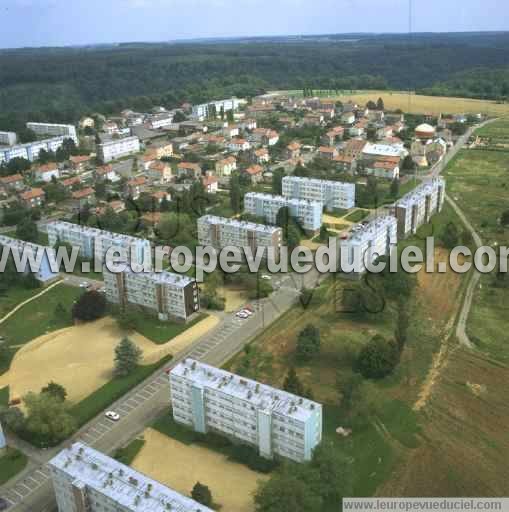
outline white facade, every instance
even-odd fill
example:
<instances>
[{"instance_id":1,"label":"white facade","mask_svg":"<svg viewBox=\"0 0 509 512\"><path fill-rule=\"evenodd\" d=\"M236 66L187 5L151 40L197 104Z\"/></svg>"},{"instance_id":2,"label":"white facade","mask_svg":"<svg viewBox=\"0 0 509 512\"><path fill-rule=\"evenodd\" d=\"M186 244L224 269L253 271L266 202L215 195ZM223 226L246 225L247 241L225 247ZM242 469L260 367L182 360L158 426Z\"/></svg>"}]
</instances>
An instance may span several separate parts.
<instances>
[{"instance_id":1,"label":"white facade","mask_svg":"<svg viewBox=\"0 0 509 512\"><path fill-rule=\"evenodd\" d=\"M98 145L97 150L98 158L104 163L132 154L136 153L140 151L140 143L138 137L134 136L131 136L102 143Z\"/></svg>"},{"instance_id":2,"label":"white facade","mask_svg":"<svg viewBox=\"0 0 509 512\"><path fill-rule=\"evenodd\" d=\"M287 197L260 193L251 192L244 195L244 206L245 212L264 218L268 222L272 224L276 223L277 214L281 208L285 207L289 208L290 215L298 220L304 230L314 232L320 229L322 222L322 203L303 199L292 199Z\"/></svg>"},{"instance_id":3,"label":"white facade","mask_svg":"<svg viewBox=\"0 0 509 512\"><path fill-rule=\"evenodd\" d=\"M212 510L117 461L82 443L78 442L60 452L48 463L59 512L212 512Z\"/></svg>"},{"instance_id":4,"label":"white facade","mask_svg":"<svg viewBox=\"0 0 509 512\"><path fill-rule=\"evenodd\" d=\"M367 270L366 265L373 263L379 256L388 256L392 248L396 246L397 242L397 222L395 217L387 215L375 218L366 224L354 226L346 238L342 239L339 244L341 269L346 273L362 274ZM352 271L346 272L345 265L357 265Z\"/></svg>"},{"instance_id":5,"label":"white facade","mask_svg":"<svg viewBox=\"0 0 509 512\"><path fill-rule=\"evenodd\" d=\"M391 157L398 157L403 158L409 153L403 146L399 144L395 145L381 144L374 144L369 142L363 147L362 154L363 158Z\"/></svg>"},{"instance_id":6,"label":"white facade","mask_svg":"<svg viewBox=\"0 0 509 512\"><path fill-rule=\"evenodd\" d=\"M14 262L23 260L23 253L26 257L23 273L33 273L37 281L46 282L58 277L58 269L55 257L55 251L51 248L28 242L11 238L0 234L0 247L4 250L9 249L11 255L14 259ZM30 268L30 260L38 264L38 269L35 265Z\"/></svg>"},{"instance_id":7,"label":"white facade","mask_svg":"<svg viewBox=\"0 0 509 512\"><path fill-rule=\"evenodd\" d=\"M246 444L257 447L261 456L268 458L278 455L298 462L311 461L314 448L322 441L322 405L318 403L199 362L188 358L184 360L170 371L170 386L173 415L175 421L202 433L214 431Z\"/></svg>"},{"instance_id":8,"label":"white facade","mask_svg":"<svg viewBox=\"0 0 509 512\"><path fill-rule=\"evenodd\" d=\"M37 122L28 122L26 125L28 129L34 131L37 135L41 136L48 135L53 137L57 137L62 136L66 138L71 138L78 145L78 139L75 126L66 124L39 123Z\"/></svg>"},{"instance_id":9,"label":"white facade","mask_svg":"<svg viewBox=\"0 0 509 512\"><path fill-rule=\"evenodd\" d=\"M320 202L327 210L338 209L349 209L355 207L355 184L342 182L316 179L292 176L285 176L282 180L282 194L286 197Z\"/></svg>"},{"instance_id":10,"label":"white facade","mask_svg":"<svg viewBox=\"0 0 509 512\"><path fill-rule=\"evenodd\" d=\"M441 211L445 198L445 181L441 178L435 178L425 182L401 198L395 205L398 224L398 236L405 237L411 234L415 234L418 228L422 225L429 222L434 213Z\"/></svg>"},{"instance_id":11,"label":"white facade","mask_svg":"<svg viewBox=\"0 0 509 512\"><path fill-rule=\"evenodd\" d=\"M245 104L247 100L235 98L226 99L192 106L192 117L196 119L203 119L208 117L212 107L212 104L215 108L216 114L218 117L222 108L225 113L232 110L237 110L241 104Z\"/></svg>"},{"instance_id":12,"label":"white facade","mask_svg":"<svg viewBox=\"0 0 509 512\"><path fill-rule=\"evenodd\" d=\"M274 247L274 255L277 255L281 246L282 234L281 228L270 226L209 215L206 215L199 218L197 222L198 240L200 245L205 246L211 246L219 250L227 246L239 247L250 247L255 254L257 247Z\"/></svg>"},{"instance_id":13,"label":"white facade","mask_svg":"<svg viewBox=\"0 0 509 512\"><path fill-rule=\"evenodd\" d=\"M48 241L51 248L58 242L67 243L80 249L80 256L89 259L96 257L103 263L105 260L106 253L111 247L120 248L129 252L129 259L132 264L141 265L146 258L148 268L151 268L151 246L148 240L89 227L62 221L57 221L47 224Z\"/></svg>"},{"instance_id":14,"label":"white facade","mask_svg":"<svg viewBox=\"0 0 509 512\"><path fill-rule=\"evenodd\" d=\"M138 305L156 312L160 320L176 319L181 320L187 320L191 315L199 310L199 293L196 281L186 276L172 273L166 271L160 272L133 272L127 269L120 273L111 273L105 267L103 271L106 294L108 301L124 306L129 305Z\"/></svg>"},{"instance_id":15,"label":"white facade","mask_svg":"<svg viewBox=\"0 0 509 512\"><path fill-rule=\"evenodd\" d=\"M15 132L12 132L0 131L0 145L5 145L12 146L16 144L17 140L17 136Z\"/></svg>"},{"instance_id":16,"label":"white facade","mask_svg":"<svg viewBox=\"0 0 509 512\"><path fill-rule=\"evenodd\" d=\"M64 140L72 137L64 136L58 136L48 139L36 141L29 143L21 144L4 148L0 148L0 164L5 161L6 162L14 158L23 158L34 162L38 157L41 150L52 151L54 152L63 145Z\"/></svg>"}]
</instances>

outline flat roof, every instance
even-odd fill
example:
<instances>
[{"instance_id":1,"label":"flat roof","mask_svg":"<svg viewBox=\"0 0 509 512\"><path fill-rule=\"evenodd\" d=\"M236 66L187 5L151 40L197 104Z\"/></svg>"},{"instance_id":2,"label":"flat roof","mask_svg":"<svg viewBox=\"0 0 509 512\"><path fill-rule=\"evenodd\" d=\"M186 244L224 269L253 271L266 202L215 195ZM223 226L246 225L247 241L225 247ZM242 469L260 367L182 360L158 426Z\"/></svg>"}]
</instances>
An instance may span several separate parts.
<instances>
[{"instance_id":1,"label":"flat roof","mask_svg":"<svg viewBox=\"0 0 509 512\"><path fill-rule=\"evenodd\" d=\"M413 205L427 195L428 195L439 187L444 185L445 181L441 178L435 178L429 181L424 182L413 190L403 196L396 204L399 207L405 208L409 207Z\"/></svg>"},{"instance_id":2,"label":"flat roof","mask_svg":"<svg viewBox=\"0 0 509 512\"><path fill-rule=\"evenodd\" d=\"M341 244L345 244L363 242L367 240L370 240L377 236L380 229L384 229L392 225L395 229L397 225L397 220L394 216L388 215L377 217L365 224L356 224L351 230L347 239L341 240Z\"/></svg>"},{"instance_id":3,"label":"flat roof","mask_svg":"<svg viewBox=\"0 0 509 512\"><path fill-rule=\"evenodd\" d=\"M318 185L322 185L339 186L345 188L355 189L355 183L344 182L331 180L323 180L315 178L311 178L292 176L283 176L283 182L288 181L313 184Z\"/></svg>"},{"instance_id":4,"label":"flat roof","mask_svg":"<svg viewBox=\"0 0 509 512\"><path fill-rule=\"evenodd\" d=\"M295 205L297 206L302 205L308 206L310 205L322 208L322 203L317 201L313 201L305 199L290 198L279 195L274 195L256 192L249 192L243 197L251 197L261 199L272 202L277 202Z\"/></svg>"},{"instance_id":5,"label":"flat roof","mask_svg":"<svg viewBox=\"0 0 509 512\"><path fill-rule=\"evenodd\" d=\"M222 225L226 225L233 226L245 229L249 229L255 231L260 231L271 234L281 229L281 228L273 226L268 226L263 224L255 223L247 221L242 221L211 215L206 215L199 218L198 221L206 222L210 224Z\"/></svg>"},{"instance_id":6,"label":"flat roof","mask_svg":"<svg viewBox=\"0 0 509 512\"><path fill-rule=\"evenodd\" d=\"M89 487L108 497L129 510L143 512L166 512L170 510L174 512L212 512L212 509L208 508L162 484L100 452L78 441L69 448L64 449L48 462L49 465L64 472L75 479L76 484Z\"/></svg>"},{"instance_id":7,"label":"flat roof","mask_svg":"<svg viewBox=\"0 0 509 512\"><path fill-rule=\"evenodd\" d=\"M200 362L190 358L186 358L171 370L170 374L191 380L196 383L208 388L217 390L228 395L247 401L258 409L270 412L275 412L304 422L323 406L319 403L255 381L234 374Z\"/></svg>"}]
</instances>

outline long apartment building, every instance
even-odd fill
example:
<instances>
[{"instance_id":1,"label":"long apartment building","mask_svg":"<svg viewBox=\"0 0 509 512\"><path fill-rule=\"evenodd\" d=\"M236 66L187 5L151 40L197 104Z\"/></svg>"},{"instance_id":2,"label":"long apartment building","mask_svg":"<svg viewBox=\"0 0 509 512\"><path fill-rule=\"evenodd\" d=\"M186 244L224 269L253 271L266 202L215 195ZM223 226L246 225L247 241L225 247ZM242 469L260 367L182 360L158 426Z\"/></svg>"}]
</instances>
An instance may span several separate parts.
<instances>
[{"instance_id":1,"label":"long apartment building","mask_svg":"<svg viewBox=\"0 0 509 512\"><path fill-rule=\"evenodd\" d=\"M5 145L12 146L16 144L17 140L17 134L14 132L0 131L0 145Z\"/></svg>"},{"instance_id":2,"label":"long apartment building","mask_svg":"<svg viewBox=\"0 0 509 512\"><path fill-rule=\"evenodd\" d=\"M0 248L1 246L0 257L4 250L9 250L14 262L18 261L24 265L20 271L24 273L32 272L37 280L44 283L58 277L58 270L55 257L55 251L51 248L1 235L0 236ZM30 267L30 261L37 265L37 269L35 266Z\"/></svg>"},{"instance_id":3,"label":"long apartment building","mask_svg":"<svg viewBox=\"0 0 509 512\"><path fill-rule=\"evenodd\" d=\"M3 162L7 162L14 158L23 158L30 161L34 161L38 159L39 153L43 150L50 152L56 152L64 143L64 141L71 137L65 136L58 136L47 139L21 144L0 148L0 164Z\"/></svg>"},{"instance_id":4,"label":"long apartment building","mask_svg":"<svg viewBox=\"0 0 509 512\"><path fill-rule=\"evenodd\" d=\"M445 198L445 182L442 177L425 182L401 198L395 205L395 214L397 219L398 229L398 236L403 238L415 233L420 226L429 222L434 213L441 211Z\"/></svg>"},{"instance_id":5,"label":"long apartment building","mask_svg":"<svg viewBox=\"0 0 509 512\"><path fill-rule=\"evenodd\" d=\"M211 111L215 109L216 115L219 115L221 111L227 112L233 110L237 110L239 106L246 103L246 100L232 97L234 98L225 99L202 104L194 105L192 108L192 117L196 119L201 119L206 118L210 115Z\"/></svg>"},{"instance_id":6,"label":"long apartment building","mask_svg":"<svg viewBox=\"0 0 509 512\"><path fill-rule=\"evenodd\" d=\"M212 431L222 434L239 442L257 447L260 455L269 459L277 455L301 462L310 460L314 449L322 440L322 405L318 403L199 362L187 357L170 371L170 386L173 417L176 422L183 424L201 433Z\"/></svg>"},{"instance_id":7,"label":"long apartment building","mask_svg":"<svg viewBox=\"0 0 509 512\"><path fill-rule=\"evenodd\" d=\"M367 270L366 265L374 262L379 256L388 256L392 248L396 246L397 242L397 223L396 218L390 215L385 215L376 218L366 223L354 226L347 236L341 240L339 246L341 267L344 272L353 276L354 277L362 274ZM359 264L357 268L347 273L345 265Z\"/></svg>"},{"instance_id":8,"label":"long apartment building","mask_svg":"<svg viewBox=\"0 0 509 512\"><path fill-rule=\"evenodd\" d=\"M140 142L137 136L130 136L105 142L97 145L97 155L100 161L104 163L126 156L140 152Z\"/></svg>"},{"instance_id":9,"label":"long apartment building","mask_svg":"<svg viewBox=\"0 0 509 512\"><path fill-rule=\"evenodd\" d=\"M79 248L81 257L89 259L97 258L104 263L107 251L112 247L119 248L128 251L129 260L132 264L141 265L146 261L146 268L152 268L151 261L151 246L148 240L135 237L123 234L119 234L95 228L84 226L63 221L57 221L47 224L48 241L50 246L54 247L58 242L62 243L66 243Z\"/></svg>"},{"instance_id":10,"label":"long apartment building","mask_svg":"<svg viewBox=\"0 0 509 512\"><path fill-rule=\"evenodd\" d=\"M28 129L32 130L39 136L63 137L67 138L71 138L78 145L78 139L75 126L67 124L40 123L38 122L28 122L26 125Z\"/></svg>"},{"instance_id":11,"label":"long apartment building","mask_svg":"<svg viewBox=\"0 0 509 512\"><path fill-rule=\"evenodd\" d=\"M304 230L311 232L316 232L320 229L322 222L322 203L315 201L311 201L304 199L297 199L276 195L251 192L244 195L244 206L245 212L264 218L268 222L272 224L276 223L277 214L281 208L288 207L291 216L298 220Z\"/></svg>"},{"instance_id":12,"label":"long apartment building","mask_svg":"<svg viewBox=\"0 0 509 512\"><path fill-rule=\"evenodd\" d=\"M100 452L82 443L77 442L57 454L48 464L59 512L212 512L212 510L189 498Z\"/></svg>"},{"instance_id":13,"label":"long apartment building","mask_svg":"<svg viewBox=\"0 0 509 512\"><path fill-rule=\"evenodd\" d=\"M130 305L140 306L156 313L159 319L164 321L172 319L182 321L186 321L193 314L199 311L199 292L197 282L189 277L164 271L160 272L134 272L128 268L124 272L113 273L104 268L103 271L106 295L108 301L124 307Z\"/></svg>"},{"instance_id":14,"label":"long apartment building","mask_svg":"<svg viewBox=\"0 0 509 512\"><path fill-rule=\"evenodd\" d=\"M239 247L250 247L254 254L258 247L268 248L272 247L274 251L274 256L278 255L282 239L282 232L281 228L277 227L225 218L211 215L206 215L199 218L197 222L198 240L201 246L213 246L216 250L220 250L228 246Z\"/></svg>"},{"instance_id":15,"label":"long apartment building","mask_svg":"<svg viewBox=\"0 0 509 512\"><path fill-rule=\"evenodd\" d=\"M327 210L350 209L355 206L355 184L351 183L292 176L285 176L282 181L282 195L285 197L320 202Z\"/></svg>"}]
</instances>

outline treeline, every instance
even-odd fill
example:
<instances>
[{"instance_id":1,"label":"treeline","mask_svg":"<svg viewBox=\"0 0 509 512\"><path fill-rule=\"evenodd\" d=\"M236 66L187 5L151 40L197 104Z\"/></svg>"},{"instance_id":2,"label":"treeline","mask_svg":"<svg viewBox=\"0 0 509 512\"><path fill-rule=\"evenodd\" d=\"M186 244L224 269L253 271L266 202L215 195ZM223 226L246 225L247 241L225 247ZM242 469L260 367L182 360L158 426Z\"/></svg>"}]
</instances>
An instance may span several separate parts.
<instances>
[{"instance_id":1,"label":"treeline","mask_svg":"<svg viewBox=\"0 0 509 512\"><path fill-rule=\"evenodd\" d=\"M483 67L498 68L509 65L509 53L497 41L497 35L473 37L469 45L468 35L459 39L442 37L436 45L430 38L418 39L410 44L400 40L365 38L357 42L328 41L246 43L123 45L119 47L9 50L0 52L0 129L19 129L26 120L75 121L82 115L96 110L109 114L127 107L143 111L160 104L171 108L184 101L197 102L233 95L249 97L273 88L301 89L305 88L338 90L353 89L411 89L432 87L436 83L446 82L452 74ZM496 83L491 94L497 94Z\"/></svg>"}]
</instances>

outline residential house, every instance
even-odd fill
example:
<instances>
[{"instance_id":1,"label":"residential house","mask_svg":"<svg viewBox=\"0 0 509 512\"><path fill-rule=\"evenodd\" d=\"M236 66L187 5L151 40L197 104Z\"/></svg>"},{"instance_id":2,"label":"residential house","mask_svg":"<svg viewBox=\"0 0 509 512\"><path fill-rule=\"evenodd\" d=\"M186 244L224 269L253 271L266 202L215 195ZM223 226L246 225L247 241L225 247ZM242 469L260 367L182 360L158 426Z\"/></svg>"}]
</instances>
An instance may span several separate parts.
<instances>
[{"instance_id":1,"label":"residential house","mask_svg":"<svg viewBox=\"0 0 509 512\"><path fill-rule=\"evenodd\" d=\"M243 151L250 149L250 144L246 139L240 138L234 138L229 142L228 147L229 150L234 152Z\"/></svg>"},{"instance_id":2,"label":"residential house","mask_svg":"<svg viewBox=\"0 0 509 512\"><path fill-rule=\"evenodd\" d=\"M79 126L81 129L88 128L92 128L95 126L95 122L93 118L91 117L83 117L79 122Z\"/></svg>"},{"instance_id":3,"label":"residential house","mask_svg":"<svg viewBox=\"0 0 509 512\"><path fill-rule=\"evenodd\" d=\"M238 123L239 128L243 130L253 130L257 128L257 121L254 119L244 119L244 120Z\"/></svg>"},{"instance_id":4,"label":"residential house","mask_svg":"<svg viewBox=\"0 0 509 512\"><path fill-rule=\"evenodd\" d=\"M6 190L20 190L24 188L24 182L22 174L15 174L10 176L0 177L0 184L4 186Z\"/></svg>"},{"instance_id":5,"label":"residential house","mask_svg":"<svg viewBox=\"0 0 509 512\"><path fill-rule=\"evenodd\" d=\"M157 205L160 205L165 198L168 202L171 201L171 195L169 192L163 191L157 191L151 194L151 196Z\"/></svg>"},{"instance_id":6,"label":"residential house","mask_svg":"<svg viewBox=\"0 0 509 512\"><path fill-rule=\"evenodd\" d=\"M202 177L201 180L203 186L206 192L211 194L215 194L218 190L218 178L212 175L208 174L208 175Z\"/></svg>"},{"instance_id":7,"label":"residential house","mask_svg":"<svg viewBox=\"0 0 509 512\"><path fill-rule=\"evenodd\" d=\"M142 156L139 160L143 169L143 170L147 171L152 163L156 162L158 159L157 152L152 149L148 149Z\"/></svg>"},{"instance_id":8,"label":"residential house","mask_svg":"<svg viewBox=\"0 0 509 512\"><path fill-rule=\"evenodd\" d=\"M71 192L75 186L81 185L80 184L82 179L78 176L74 176L60 181L60 183L64 188L67 192Z\"/></svg>"},{"instance_id":9,"label":"residential house","mask_svg":"<svg viewBox=\"0 0 509 512\"><path fill-rule=\"evenodd\" d=\"M335 145L338 141L342 139L344 135L344 128L340 126L333 128L324 134L321 138L321 143L324 145L331 146Z\"/></svg>"},{"instance_id":10,"label":"residential house","mask_svg":"<svg viewBox=\"0 0 509 512\"><path fill-rule=\"evenodd\" d=\"M108 134L111 135L118 134L119 132L119 128L116 122L109 120L103 124L103 131Z\"/></svg>"},{"instance_id":11,"label":"residential house","mask_svg":"<svg viewBox=\"0 0 509 512\"><path fill-rule=\"evenodd\" d=\"M357 159L361 155L364 148L367 143L365 140L359 139L349 139L343 148L343 152L345 156L348 156Z\"/></svg>"},{"instance_id":12,"label":"residential house","mask_svg":"<svg viewBox=\"0 0 509 512\"><path fill-rule=\"evenodd\" d=\"M201 166L196 163L184 162L180 162L177 166L177 174L179 178L188 178L197 179L201 176L202 172Z\"/></svg>"},{"instance_id":13,"label":"residential house","mask_svg":"<svg viewBox=\"0 0 509 512\"><path fill-rule=\"evenodd\" d=\"M116 213L120 213L125 210L125 205L124 201L120 200L113 200L108 203L108 206Z\"/></svg>"},{"instance_id":14,"label":"residential house","mask_svg":"<svg viewBox=\"0 0 509 512\"><path fill-rule=\"evenodd\" d=\"M338 155L338 151L335 147L327 146L320 146L318 150L318 156L325 159L332 160Z\"/></svg>"},{"instance_id":15,"label":"residential house","mask_svg":"<svg viewBox=\"0 0 509 512\"><path fill-rule=\"evenodd\" d=\"M71 168L75 171L79 173L83 172L86 168L90 162L91 158L87 155L78 155L74 156L70 156L69 160L71 165Z\"/></svg>"},{"instance_id":16,"label":"residential house","mask_svg":"<svg viewBox=\"0 0 509 512\"><path fill-rule=\"evenodd\" d=\"M342 152L332 159L336 167L339 171L346 172L353 174L355 173L357 166L356 160L354 157L346 155Z\"/></svg>"},{"instance_id":17,"label":"residential house","mask_svg":"<svg viewBox=\"0 0 509 512\"><path fill-rule=\"evenodd\" d=\"M27 208L41 207L45 199L45 195L44 191L40 188L32 188L23 192L19 196L20 200Z\"/></svg>"},{"instance_id":18,"label":"residential house","mask_svg":"<svg viewBox=\"0 0 509 512\"><path fill-rule=\"evenodd\" d=\"M288 160L295 160L299 158L300 158L301 148L301 144L295 141L289 144L288 144L286 148L285 155Z\"/></svg>"},{"instance_id":19,"label":"residential house","mask_svg":"<svg viewBox=\"0 0 509 512\"><path fill-rule=\"evenodd\" d=\"M47 183L51 182L52 178L58 179L60 177L60 173L58 167L56 163L50 163L42 165L33 170L34 181L43 181Z\"/></svg>"},{"instance_id":20,"label":"residential house","mask_svg":"<svg viewBox=\"0 0 509 512\"><path fill-rule=\"evenodd\" d=\"M324 121L324 117L323 114L317 113L309 113L304 116L304 117L302 121L302 125L307 126L321 126Z\"/></svg>"},{"instance_id":21,"label":"residential house","mask_svg":"<svg viewBox=\"0 0 509 512\"><path fill-rule=\"evenodd\" d=\"M231 176L230 175L237 167L236 159L233 155L228 157L220 160L216 162L215 167L216 172L219 177Z\"/></svg>"},{"instance_id":22,"label":"residential house","mask_svg":"<svg viewBox=\"0 0 509 512\"><path fill-rule=\"evenodd\" d=\"M155 152L156 158L159 159L167 157L172 157L174 153L173 150L173 144L165 141L160 142L153 142L150 146L150 151Z\"/></svg>"},{"instance_id":23,"label":"residential house","mask_svg":"<svg viewBox=\"0 0 509 512\"><path fill-rule=\"evenodd\" d=\"M343 112L341 115L341 123L345 125L353 125L355 122L356 118L354 113L352 112Z\"/></svg>"},{"instance_id":24,"label":"residential house","mask_svg":"<svg viewBox=\"0 0 509 512\"><path fill-rule=\"evenodd\" d=\"M79 210L83 209L85 206L89 206L95 203L95 192L93 188L89 187L74 191L71 193L71 197L74 209Z\"/></svg>"},{"instance_id":25,"label":"residential house","mask_svg":"<svg viewBox=\"0 0 509 512\"><path fill-rule=\"evenodd\" d=\"M224 136L230 139L238 136L239 134L239 127L236 125L231 125L223 128L222 133L223 131Z\"/></svg>"},{"instance_id":26,"label":"residential house","mask_svg":"<svg viewBox=\"0 0 509 512\"><path fill-rule=\"evenodd\" d=\"M139 176L128 181L126 185L126 190L127 194L135 200L139 198L142 192L144 192L148 184L146 176Z\"/></svg>"},{"instance_id":27,"label":"residential house","mask_svg":"<svg viewBox=\"0 0 509 512\"><path fill-rule=\"evenodd\" d=\"M268 163L270 159L270 155L268 150L265 148L260 148L253 151L251 157L252 161L257 164L261 164Z\"/></svg>"},{"instance_id":28,"label":"residential house","mask_svg":"<svg viewBox=\"0 0 509 512\"><path fill-rule=\"evenodd\" d=\"M358 137L364 135L366 131L368 124L368 120L366 119L362 119L358 121L355 124L349 128L349 135L353 137Z\"/></svg>"},{"instance_id":29,"label":"residential house","mask_svg":"<svg viewBox=\"0 0 509 512\"><path fill-rule=\"evenodd\" d=\"M151 163L149 167L147 172L147 176L152 180L156 182L163 183L168 183L172 178L172 170L170 164L160 161L156 161Z\"/></svg>"},{"instance_id":30,"label":"residential house","mask_svg":"<svg viewBox=\"0 0 509 512\"><path fill-rule=\"evenodd\" d=\"M400 158L387 157L373 161L365 167L365 171L367 175L372 175L378 178L387 179L391 180L399 178L399 174L400 168L399 169Z\"/></svg>"},{"instance_id":31,"label":"residential house","mask_svg":"<svg viewBox=\"0 0 509 512\"><path fill-rule=\"evenodd\" d=\"M116 172L113 169L112 165L106 164L107 165L100 166L95 169L95 178L99 181L108 180L112 182L118 181L120 178Z\"/></svg>"},{"instance_id":32,"label":"residential house","mask_svg":"<svg viewBox=\"0 0 509 512\"><path fill-rule=\"evenodd\" d=\"M257 164L255 164L241 171L243 175L248 177L253 185L260 182L263 180L263 167Z\"/></svg>"}]
</instances>

